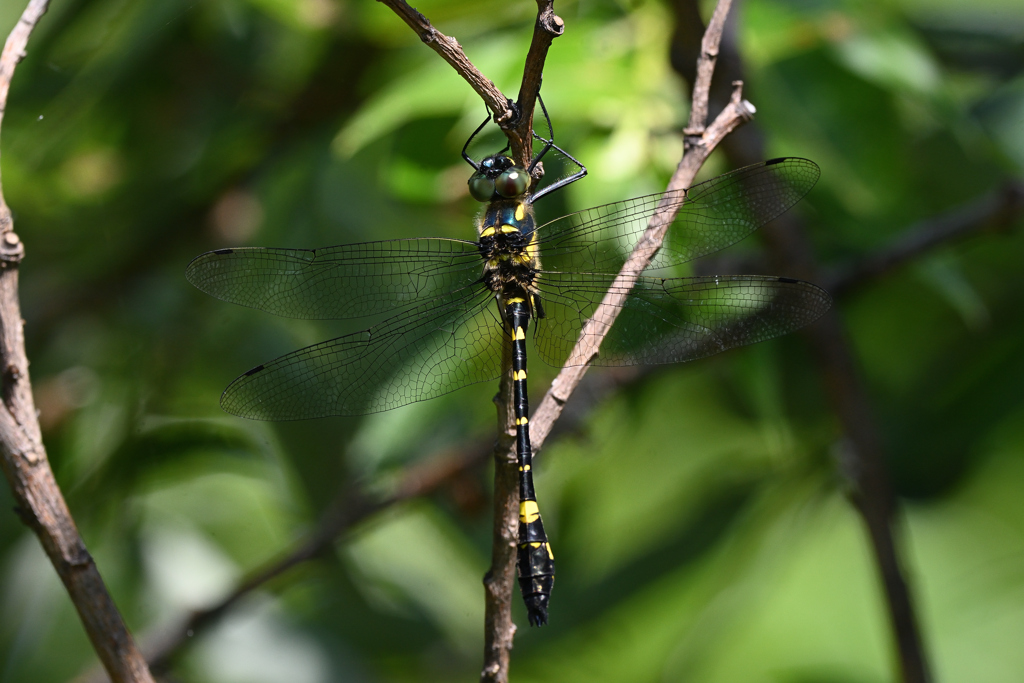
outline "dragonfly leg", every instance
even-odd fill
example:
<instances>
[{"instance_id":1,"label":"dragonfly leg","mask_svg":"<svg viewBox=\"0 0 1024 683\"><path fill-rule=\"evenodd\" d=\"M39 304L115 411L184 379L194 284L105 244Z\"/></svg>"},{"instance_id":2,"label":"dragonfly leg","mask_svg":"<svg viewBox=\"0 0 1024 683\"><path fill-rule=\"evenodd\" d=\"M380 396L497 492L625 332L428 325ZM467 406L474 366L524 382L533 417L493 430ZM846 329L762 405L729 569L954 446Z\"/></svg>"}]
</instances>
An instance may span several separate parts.
<instances>
[{"instance_id":1,"label":"dragonfly leg","mask_svg":"<svg viewBox=\"0 0 1024 683\"><path fill-rule=\"evenodd\" d=\"M548 125L549 131L549 139L545 139L534 131L533 136L546 144L544 148L533 158L527 172L531 175L535 167L550 149L555 149L568 159L579 167L578 171L539 190L530 197L532 202L556 190L566 186L586 176L588 171L585 166L564 150L555 144L552 124L540 94L538 92L538 100Z\"/></svg>"},{"instance_id":2,"label":"dragonfly leg","mask_svg":"<svg viewBox=\"0 0 1024 683\"><path fill-rule=\"evenodd\" d=\"M491 117L490 111L485 104L485 109L487 109L487 114L484 120L476 129L467 140L462 150L462 156L477 172L480 168L480 164L473 160L467 153L468 148L472 141L488 123Z\"/></svg>"}]
</instances>

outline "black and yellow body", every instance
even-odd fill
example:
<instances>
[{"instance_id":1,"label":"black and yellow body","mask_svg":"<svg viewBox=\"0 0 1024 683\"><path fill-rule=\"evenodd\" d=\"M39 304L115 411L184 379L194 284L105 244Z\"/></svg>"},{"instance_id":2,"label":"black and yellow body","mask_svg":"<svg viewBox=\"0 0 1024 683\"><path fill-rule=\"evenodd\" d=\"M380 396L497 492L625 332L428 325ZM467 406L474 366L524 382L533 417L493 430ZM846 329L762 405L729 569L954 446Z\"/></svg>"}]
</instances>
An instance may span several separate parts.
<instances>
[{"instance_id":1,"label":"black and yellow body","mask_svg":"<svg viewBox=\"0 0 1024 683\"><path fill-rule=\"evenodd\" d=\"M516 422L516 445L519 474L519 492L520 496L517 562L520 588L528 611L530 625L544 625L547 621L547 608L554 580L554 559L537 504L532 474L532 450L529 431L525 334L530 316L526 303L516 298L506 307L506 317L512 330L512 361L514 409Z\"/></svg>"},{"instance_id":2,"label":"black and yellow body","mask_svg":"<svg viewBox=\"0 0 1024 683\"><path fill-rule=\"evenodd\" d=\"M540 265L536 250L535 223L530 199L525 192L521 196L493 198L488 204L478 225L480 251L485 263L483 277L484 284L495 294L511 347L513 401L516 430L516 449L519 472L520 516L517 562L520 586L531 625L544 625L547 621L547 608L554 579L554 560L537 505L532 474L532 450L529 432L529 408L527 388L527 366L526 335L531 318L543 318L543 308L536 285Z\"/></svg>"}]
</instances>

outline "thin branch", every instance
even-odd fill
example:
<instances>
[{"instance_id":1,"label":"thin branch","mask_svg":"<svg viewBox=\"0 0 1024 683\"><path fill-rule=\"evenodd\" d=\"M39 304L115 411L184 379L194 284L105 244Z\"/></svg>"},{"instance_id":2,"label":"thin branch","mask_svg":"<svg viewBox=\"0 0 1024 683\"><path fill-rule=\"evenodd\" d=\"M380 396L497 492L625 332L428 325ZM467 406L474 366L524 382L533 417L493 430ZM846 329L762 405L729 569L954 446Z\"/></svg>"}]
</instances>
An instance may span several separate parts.
<instances>
[{"instance_id":1,"label":"thin branch","mask_svg":"<svg viewBox=\"0 0 1024 683\"><path fill-rule=\"evenodd\" d=\"M500 125L511 121L515 115L509 101L490 79L486 78L467 57L458 41L438 31L425 16L410 6L403 0L377 0L391 9L415 31L422 41L441 56L477 92L494 114L496 123Z\"/></svg>"},{"instance_id":2,"label":"thin branch","mask_svg":"<svg viewBox=\"0 0 1024 683\"><path fill-rule=\"evenodd\" d=\"M493 456L494 446L477 440L438 453L408 467L390 495L380 500L371 500L362 489L347 487L336 495L334 501L321 516L314 531L277 558L250 572L228 593L215 603L187 615L169 626L165 626L142 638L144 651L153 670L163 670L197 634L209 628L250 593L304 563L322 556L351 529L376 514L408 500L429 495L482 466ZM598 375L589 375L576 393L571 410L564 413L552 435L580 431L591 411L620 389L645 377L651 370L642 367L608 368ZM104 683L107 679L98 671L75 680L79 683Z\"/></svg>"},{"instance_id":3,"label":"thin branch","mask_svg":"<svg viewBox=\"0 0 1024 683\"><path fill-rule=\"evenodd\" d=\"M485 683L507 683L510 661L516 627L512 619L512 602L515 589L516 570L515 565L518 538L519 474L514 446L515 416L512 404L511 349L506 343L502 350L502 373L498 392L495 398L499 438L493 450L495 470L494 485L491 564L484 578L485 600L484 660L479 679ZM537 0L538 12L532 41L525 62L517 106L519 119L513 130L506 131L513 157L520 166L527 167L532 159L533 114L549 47L554 39L564 32L564 22L553 13L553 0ZM538 179L544 170L539 165L533 171ZM506 333L511 339L511 331L506 325Z\"/></svg>"},{"instance_id":4,"label":"thin branch","mask_svg":"<svg viewBox=\"0 0 1024 683\"><path fill-rule=\"evenodd\" d=\"M484 578L485 615L484 630L484 660L479 679L485 683L507 683L510 663L510 655L516 630L512 617L512 603L515 587L519 516L519 477L515 447L515 415L512 403L511 348L505 343L502 349L502 373L498 393L495 397L499 437L493 451L495 469L494 485L491 564ZM537 0L538 12L530 48L526 57L517 106L519 118L512 130L506 130L513 158L520 166L529 167L532 155L533 115L548 51L552 41L564 32L564 22L553 13L553 0ZM534 178L539 178L544 170L538 165L534 170ZM506 333L511 339L511 329L506 325Z\"/></svg>"},{"instance_id":5,"label":"thin branch","mask_svg":"<svg viewBox=\"0 0 1024 683\"><path fill-rule=\"evenodd\" d=\"M153 680L100 576L95 564L79 534L49 464L43 443L29 378L18 286L19 267L25 249L13 228L12 215L0 188L0 349L0 371L2 375L2 405L0 409L0 463L13 493L22 519L37 535L46 553L65 586L94 648L112 680L116 682L149 682ZM49 0L31 0L6 41L0 60L0 124L6 107L11 81L17 64L25 57L28 41L36 25L48 9Z\"/></svg>"},{"instance_id":6,"label":"thin branch","mask_svg":"<svg viewBox=\"0 0 1024 683\"><path fill-rule=\"evenodd\" d=\"M503 683L508 679L509 657L515 631L510 611L515 575L515 556L518 522L518 476L515 457L508 454L513 441L511 434L514 417L508 398L511 394L510 372L511 360L504 348L502 379L496 399L499 441L494 451L495 469L494 520L491 567L484 579L485 593L485 659L480 680ZM532 154L533 112L541 85L543 70L550 44L564 31L564 22L553 13L553 0L537 0L538 11L532 42L526 58L518 101L514 106L468 59L457 42L436 30L425 17L402 0L380 0L394 11L433 49L439 54L481 95L508 139L512 158L522 167L529 167ZM543 172L539 164L534 170L537 177Z\"/></svg>"},{"instance_id":7,"label":"thin branch","mask_svg":"<svg viewBox=\"0 0 1024 683\"><path fill-rule=\"evenodd\" d=\"M438 31L425 16L402 0L377 0L390 8L410 26L424 42L442 57L477 92L494 115L494 120L502 129L508 139L512 158L523 167L529 166L532 150L533 113L548 50L553 40L564 32L564 23L553 11L553 0L537 0L538 12L532 41L526 60L518 99L516 103L506 96L469 60L458 41Z\"/></svg>"},{"instance_id":8,"label":"thin branch","mask_svg":"<svg viewBox=\"0 0 1024 683\"><path fill-rule=\"evenodd\" d=\"M1004 230L1024 212L1024 184L1010 183L997 192L973 201L940 216L931 218L905 230L889 245L859 260L840 269L823 282L823 286L836 296L842 295L866 282L874 281L902 265L939 246L951 243L987 230Z\"/></svg>"},{"instance_id":9,"label":"thin branch","mask_svg":"<svg viewBox=\"0 0 1024 683\"><path fill-rule=\"evenodd\" d=\"M684 130L684 135L688 138L692 137L701 138L705 131L709 108L709 94L725 23L731 4L731 0L720 0L704 34L701 43L701 52L697 62L697 77L693 88L692 104L688 123Z\"/></svg>"},{"instance_id":10,"label":"thin branch","mask_svg":"<svg viewBox=\"0 0 1024 683\"><path fill-rule=\"evenodd\" d=\"M583 329L566 365L557 376L532 417L530 425L531 441L536 452L542 446L567 402L587 371L586 363L596 355L600 345L622 307L623 300L660 247L668 228L678 211L677 207L667 209L659 207L649 221L647 229L635 247L601 303ZM741 84L737 82L729 105L692 145L689 153L684 155L667 187L668 192L689 187L704 161L725 136L751 117L754 110L751 104L743 100ZM714 17L720 17L728 6L730 0L723 0L716 8ZM703 91L703 102L694 101L693 108L707 108L707 91ZM709 46L709 52L717 52L717 46Z\"/></svg>"},{"instance_id":11,"label":"thin branch","mask_svg":"<svg viewBox=\"0 0 1024 683\"><path fill-rule=\"evenodd\" d=\"M927 683L931 678L910 590L906 581L896 541L897 507L885 467L882 440L873 419L870 403L838 311L834 308L805 330L829 400L844 432L844 457L839 467L849 479L852 499L867 529L874 557L885 591L890 621L897 646L903 683ZM787 214L762 231L765 241L777 267L791 276L820 281L820 271L812 247L794 214ZM732 163L740 167L763 157L763 138L753 126L745 130L746 140L731 138L724 148ZM723 55L723 61L731 67L730 77L742 78L740 56L730 49L733 54ZM677 2L676 16L697 17L697 2ZM693 34L678 30L677 36L683 39Z\"/></svg>"},{"instance_id":12,"label":"thin branch","mask_svg":"<svg viewBox=\"0 0 1024 683\"><path fill-rule=\"evenodd\" d=\"M515 565L518 537L519 515L518 458L514 447L515 435L511 372L512 367L511 348L509 344L502 344L502 373L498 392L494 398L497 410L498 439L491 452L495 467L492 508L492 551L491 564L483 579L485 608L484 635L484 659L480 677L481 683L507 683L511 653L516 627L512 619L512 601L515 588L516 569ZM504 331L511 339L511 329L506 322Z\"/></svg>"},{"instance_id":13,"label":"thin branch","mask_svg":"<svg viewBox=\"0 0 1024 683\"><path fill-rule=\"evenodd\" d=\"M35 27L48 9L49 0L30 0L16 25L7 38L0 60L0 125L5 111L11 82L16 67L27 54L26 50L29 38Z\"/></svg>"},{"instance_id":14,"label":"thin branch","mask_svg":"<svg viewBox=\"0 0 1024 683\"><path fill-rule=\"evenodd\" d=\"M564 21L553 12L553 0L537 0L538 12L531 44L525 61L523 76L517 101L520 118L513 131L521 149L521 158L515 159L524 167L528 165L532 158L533 123L536 100L541 87L543 72L548 51L552 42L564 32ZM512 145L513 152L517 149L516 145ZM537 169L538 178L541 171Z\"/></svg>"},{"instance_id":15,"label":"thin branch","mask_svg":"<svg viewBox=\"0 0 1024 683\"><path fill-rule=\"evenodd\" d=\"M657 209L649 221L648 227L624 265L613 285L582 330L578 341L567 361L531 418L530 438L535 454L539 451L561 413L567 401L586 373L588 361L594 356L621 308L622 300L658 250L678 209L666 204ZM515 568L515 530L518 524L518 487L511 481L515 471L507 464L515 462L514 443L509 437L499 443L495 454L496 470L494 540L493 562L486 581L486 612L488 616L484 667L480 679L486 683L505 683L508 679L508 655L514 630L510 617ZM737 83L732 103L716 120L703 136L692 136L689 153L685 153L667 188L671 190L689 187L701 165L720 140L753 114L753 107L741 98L741 86ZM715 17L723 17L730 0L721 0L715 11ZM503 379L500 397L508 395L506 383ZM707 107L705 91L703 104L695 103L695 107ZM510 422L506 422L504 435L508 435ZM709 45L710 52L716 52L718 47Z\"/></svg>"},{"instance_id":16,"label":"thin branch","mask_svg":"<svg viewBox=\"0 0 1024 683\"><path fill-rule=\"evenodd\" d=\"M314 530L290 550L250 572L227 594L215 603L189 614L172 624L157 629L143 639L147 659L154 670L165 670L185 646L201 631L209 628L248 595L297 566L324 555L349 531L377 513L406 501L428 495L466 474L483 466L491 452L490 446L478 441L465 444L457 449L445 451L407 468L389 495L379 499L370 499L360 487L348 487L341 491L319 520ZM104 683L106 679L101 672L95 671L76 679L78 683Z\"/></svg>"}]
</instances>

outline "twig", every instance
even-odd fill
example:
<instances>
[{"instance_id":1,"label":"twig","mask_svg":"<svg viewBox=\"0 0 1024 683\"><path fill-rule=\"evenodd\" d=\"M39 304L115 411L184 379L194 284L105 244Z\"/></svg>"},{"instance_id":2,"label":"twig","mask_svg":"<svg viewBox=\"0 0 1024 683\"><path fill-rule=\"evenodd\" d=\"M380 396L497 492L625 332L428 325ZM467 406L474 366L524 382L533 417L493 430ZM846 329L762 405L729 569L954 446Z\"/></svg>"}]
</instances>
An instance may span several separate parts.
<instances>
[{"instance_id":1,"label":"twig","mask_svg":"<svg viewBox=\"0 0 1024 683\"><path fill-rule=\"evenodd\" d=\"M709 108L709 94L725 23L731 4L731 0L720 0L704 34L701 43L701 52L697 61L697 74L693 89L692 101L689 120L684 130L685 139L695 138L694 143L699 143L705 131ZM687 151L684 147L684 158Z\"/></svg>"},{"instance_id":2,"label":"twig","mask_svg":"<svg viewBox=\"0 0 1024 683\"><path fill-rule=\"evenodd\" d=\"M520 113L520 118L513 132L521 149L526 153L516 161L525 167L531 159L532 149L533 116L537 97L541 87L544 66L549 48L553 40L564 32L564 21L553 12L553 0L537 0L538 12L533 37L525 62L523 76L517 100L517 106ZM538 178L541 171L537 169ZM512 149L517 150L514 143Z\"/></svg>"},{"instance_id":3,"label":"twig","mask_svg":"<svg viewBox=\"0 0 1024 683\"><path fill-rule=\"evenodd\" d=\"M383 499L371 501L360 488L347 488L337 494L334 503L322 514L314 532L277 558L250 572L227 594L215 603L193 612L169 626L165 626L142 638L142 649L154 670L163 670L190 640L203 630L208 628L246 596L258 588L303 563L321 556L353 527L381 511L413 498L429 495L460 477L483 466L493 455L493 446L474 440L455 449L445 450L409 467L392 493ZM589 375L575 394L571 410L564 413L551 435L580 430L591 410L622 387L635 382L648 374L647 368L629 367L625 368L610 368L598 375ZM76 679L76 683L102 683L106 680L101 673L95 672Z\"/></svg>"},{"instance_id":4,"label":"twig","mask_svg":"<svg viewBox=\"0 0 1024 683\"><path fill-rule=\"evenodd\" d=\"M19 299L18 275L25 248L13 228L12 215L0 189L0 347L3 404L0 408L0 463L13 493L22 519L36 534L66 588L94 648L112 680L116 682L151 682L152 678L144 660L139 653L80 536L50 467L43 444L30 383ZM11 81L17 64L25 57L27 44L33 30L48 8L49 0L31 0L7 40L0 58L0 124L5 110Z\"/></svg>"},{"instance_id":5,"label":"twig","mask_svg":"<svg viewBox=\"0 0 1024 683\"><path fill-rule=\"evenodd\" d=\"M582 331L565 367L560 372L543 398L530 423L531 440L536 451L544 443L569 398L587 371L586 362L595 356L601 343L622 307L624 298L660 247L662 240L678 208L665 210L660 208L652 215L645 232L633 250L609 291ZM731 102L692 144L690 153L684 155L667 187L668 193L691 186L698 170L711 152L728 134L752 116L754 107L742 99L742 85L735 83ZM693 108L706 111L708 93L705 89L702 93L695 92ZM716 6L714 15L721 23L730 0L724 0ZM708 54L717 51L717 46L709 46Z\"/></svg>"},{"instance_id":6,"label":"twig","mask_svg":"<svg viewBox=\"0 0 1024 683\"><path fill-rule=\"evenodd\" d=\"M512 597L515 590L519 495L517 458L514 447L515 415L512 403L511 350L507 344L502 347L502 372L498 392L495 397L499 438L492 453L495 466L493 508L491 564L484 578L485 613L484 632L484 659L479 680L485 683L507 683L511 653L516 627L512 619ZM538 12L533 38L527 55L517 106L518 120L512 130L506 130L512 156L520 166L528 167L532 156L533 112L541 84L544 65L551 42L565 30L562 20L553 13L552 0L537 0ZM544 170L538 164L533 175L538 179ZM511 331L506 324L506 332L511 339Z\"/></svg>"},{"instance_id":7,"label":"twig","mask_svg":"<svg viewBox=\"0 0 1024 683\"><path fill-rule=\"evenodd\" d=\"M659 207L649 220L648 227L590 320L586 323L567 362L546 393L530 421L530 438L535 455L546 440L569 398L587 372L587 363L597 352L601 342L609 331L621 307L624 298L659 248L679 207ZM500 477L496 472L494 537L495 551L487 582L501 578L501 591L487 586L488 615L510 613L512 582L506 577L513 577L515 569L514 532L518 524L518 489L504 472ZM667 191L689 188L701 165L720 140L751 116L754 108L741 98L741 85L737 83L731 104L703 134L691 136L689 147L668 185ZM490 630L485 656L494 658L486 660L480 680L488 683L506 683L508 652L492 644ZM509 439L498 443L498 449L505 448L505 453L496 452L496 464L515 462L513 442ZM715 9L716 25L721 26L730 0L722 0ZM507 629L495 631L495 640L503 636L510 647L514 627L510 623ZM721 36L721 28L712 34L707 53L717 53L717 41ZM706 110L707 90L701 95L695 92L694 99L704 98L704 104L695 103L693 108ZM508 394L503 380L501 396Z\"/></svg>"},{"instance_id":8,"label":"twig","mask_svg":"<svg viewBox=\"0 0 1024 683\"><path fill-rule=\"evenodd\" d=\"M484 659L480 677L481 683L507 683L511 651L516 628L512 618L512 597L514 592L516 573L515 564L518 539L518 515L519 495L517 457L514 446L515 442L514 413L511 376L512 362L510 345L502 344L502 373L498 392L494 398L497 410L498 439L491 452L495 467L492 520L492 552L491 563L483 579L485 608L484 635ZM504 331L509 334L510 330L507 324Z\"/></svg>"},{"instance_id":9,"label":"twig","mask_svg":"<svg viewBox=\"0 0 1024 683\"><path fill-rule=\"evenodd\" d=\"M538 12L532 41L525 63L518 99L515 103L501 92L467 57L458 41L438 31L425 16L402 0L377 0L390 8L414 30L424 43L440 55L477 92L494 115L494 120L504 131L510 143L512 157L523 167L528 166L532 149L533 113L548 50L553 40L564 32L564 23L553 11L553 0L537 0Z\"/></svg>"},{"instance_id":10,"label":"twig","mask_svg":"<svg viewBox=\"0 0 1024 683\"><path fill-rule=\"evenodd\" d=\"M844 461L840 464L851 485L851 497L867 528L876 564L885 589L889 614L897 647L903 683L928 683L930 676L911 594L904 576L895 538L897 506L883 463L883 447L871 413L871 408L838 312L833 308L816 323L805 329L830 402L842 426L845 437ZM793 214L786 214L762 232L776 266L792 276L820 282L820 273L810 243ZM733 138L723 148L733 164L743 166L763 157L763 138L752 125L745 130L747 139L740 141ZM676 15L696 16L696 2L680 2ZM732 78L742 78L739 55L734 54L724 61L733 66Z\"/></svg>"},{"instance_id":11,"label":"twig","mask_svg":"<svg viewBox=\"0 0 1024 683\"><path fill-rule=\"evenodd\" d=\"M823 286L836 296L842 295L868 281L873 281L935 247L962 239L989 229L1003 229L1024 211L1024 184L1013 183L1007 185L1000 191L975 200L938 217L931 218L905 230L889 245L856 262L844 267L823 281Z\"/></svg>"},{"instance_id":12,"label":"twig","mask_svg":"<svg viewBox=\"0 0 1024 683\"><path fill-rule=\"evenodd\" d=\"M370 499L359 487L351 487L339 492L334 501L322 515L314 531L281 556L248 573L231 592L212 605L192 612L173 624L160 628L145 638L143 647L152 668L157 671L166 669L177 654L198 632L211 626L250 593L301 564L321 556L340 538L354 527L379 512L408 500L430 494L466 473L484 465L491 451L489 445L472 441L455 450L449 450L409 467L389 495L377 500ZM106 680L100 672L93 672L76 679L76 683L102 683Z\"/></svg>"},{"instance_id":13,"label":"twig","mask_svg":"<svg viewBox=\"0 0 1024 683\"><path fill-rule=\"evenodd\" d=\"M508 458L514 415L507 397L511 395L510 376L511 362L504 348L502 379L496 399L499 440L494 452L495 468L495 503L491 569L485 575L485 653L481 681L507 682L510 652L515 631L511 613L511 596L514 588L515 570L514 563L518 524L518 476L514 457ZM400 0L381 0L403 18L431 48L438 52L482 97L509 141L511 157L522 167L529 167L532 155L533 110L541 85L543 70L548 50L554 38L562 34L564 27L562 20L553 13L553 0L537 0L538 12L532 41L526 60L518 100L514 105L468 59L456 41L437 31L424 16ZM541 166L534 168L536 178L542 173Z\"/></svg>"},{"instance_id":14,"label":"twig","mask_svg":"<svg viewBox=\"0 0 1024 683\"><path fill-rule=\"evenodd\" d=\"M510 102L492 82L483 75L467 57L458 41L438 31L425 16L410 6L403 0L377 0L390 8L414 30L423 42L440 55L480 96L494 114L496 122L500 125L511 120L515 114Z\"/></svg>"}]
</instances>

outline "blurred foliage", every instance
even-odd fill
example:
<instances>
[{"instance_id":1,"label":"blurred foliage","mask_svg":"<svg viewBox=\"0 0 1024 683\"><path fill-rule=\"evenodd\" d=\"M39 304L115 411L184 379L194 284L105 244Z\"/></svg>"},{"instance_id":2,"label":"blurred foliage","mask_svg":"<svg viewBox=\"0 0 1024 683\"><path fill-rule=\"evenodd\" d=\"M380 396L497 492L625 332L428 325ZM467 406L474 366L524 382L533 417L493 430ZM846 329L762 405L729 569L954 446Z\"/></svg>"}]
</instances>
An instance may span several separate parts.
<instances>
[{"instance_id":1,"label":"blurred foliage","mask_svg":"<svg viewBox=\"0 0 1024 683\"><path fill-rule=\"evenodd\" d=\"M353 327L277 319L212 300L187 286L183 267L202 250L246 244L307 247L391 237L470 236L474 210L458 150L484 113L479 98L398 19L381 4L340 0L54 0L16 74L3 129L3 187L27 251L20 284L34 384L49 455L83 534L131 627L140 635L223 595L243 573L288 548L352 480L385 491L406 463L493 431L490 384L368 418L260 425L223 416L216 399L232 377L262 361ZM548 445L538 461L538 488L560 567L548 628L519 630L513 655L514 681L893 682L893 645L867 541L833 465L842 440L801 337L793 336L685 366L664 368L597 407L580 432ZM839 302L864 371L906 512L902 530L925 636L941 681L1017 682L1024 667L1024 401L1024 234L1013 230L938 249ZM874 0L869 2L750 0L737 9L737 42L770 154L812 157L822 166L822 182L798 208L826 265L841 265L879 249L908 226L986 194L1024 171L1024 7L1014 0ZM236 683L475 680L482 652L482 577L490 557L489 473L481 472L433 496L378 514L325 557L267 585L193 640L174 666L178 680ZM589 166L590 177L543 202L544 216L658 190L679 158L687 88L667 65L672 13L659 1L559 2L567 29L551 48L543 90L561 144ZM0 682L67 680L95 662L75 614L33 536L10 514L0 516ZM534 3L427 0L416 5L506 92L515 93L533 22ZM14 26L21 2L0 2L0 30ZM533 364L531 388L538 397L554 372ZM493 129L474 151L501 144ZM726 170L716 155L703 176Z\"/></svg>"}]
</instances>

